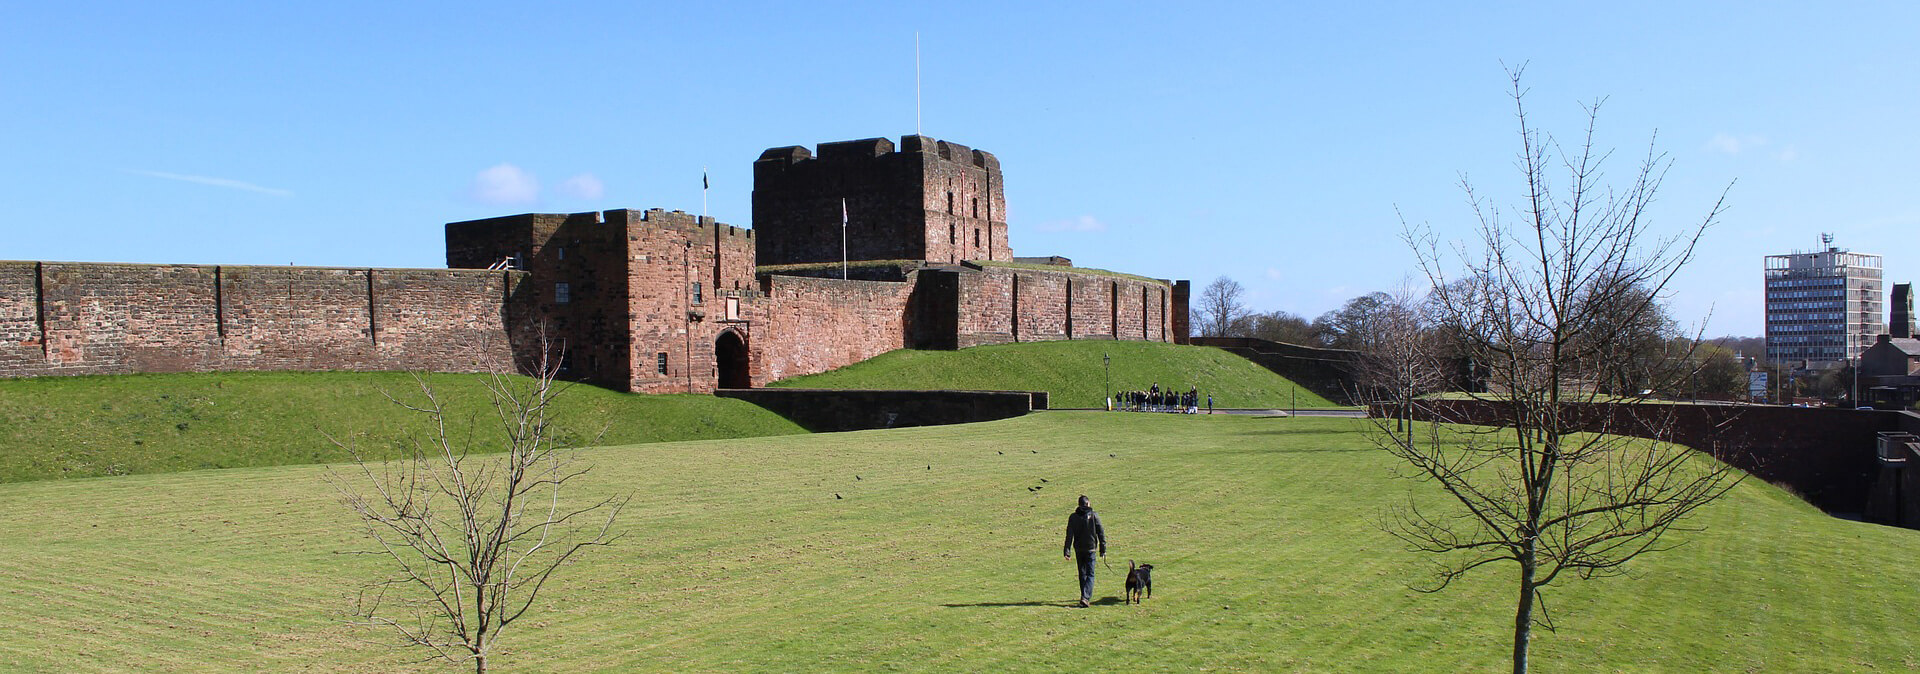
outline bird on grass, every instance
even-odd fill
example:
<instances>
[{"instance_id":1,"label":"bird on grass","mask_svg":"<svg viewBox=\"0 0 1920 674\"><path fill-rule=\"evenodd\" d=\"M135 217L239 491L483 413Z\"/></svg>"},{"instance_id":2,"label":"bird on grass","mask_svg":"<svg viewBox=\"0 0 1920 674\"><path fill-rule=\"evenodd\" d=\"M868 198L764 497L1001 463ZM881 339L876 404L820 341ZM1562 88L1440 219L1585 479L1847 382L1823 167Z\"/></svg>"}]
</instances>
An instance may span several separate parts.
<instances>
[{"instance_id":1,"label":"bird on grass","mask_svg":"<svg viewBox=\"0 0 1920 674\"><path fill-rule=\"evenodd\" d=\"M835 493L834 495L836 499L840 499L844 498L838 493Z\"/></svg>"}]
</instances>

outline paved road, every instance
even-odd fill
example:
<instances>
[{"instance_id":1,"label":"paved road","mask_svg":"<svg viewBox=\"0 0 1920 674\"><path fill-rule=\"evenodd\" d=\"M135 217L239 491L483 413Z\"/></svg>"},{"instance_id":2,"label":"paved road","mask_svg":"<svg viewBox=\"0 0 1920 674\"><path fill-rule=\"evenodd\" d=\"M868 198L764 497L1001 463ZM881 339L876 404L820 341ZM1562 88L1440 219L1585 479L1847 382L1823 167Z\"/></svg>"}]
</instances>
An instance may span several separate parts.
<instances>
[{"instance_id":1,"label":"paved road","mask_svg":"<svg viewBox=\"0 0 1920 674\"><path fill-rule=\"evenodd\" d=\"M1234 408L1215 408L1214 414L1223 414L1269 416L1334 417L1339 418L1365 418L1366 414L1365 410L1353 409L1300 409L1291 414L1284 409ZM1062 411L1099 411L1099 408L1053 408Z\"/></svg>"},{"instance_id":2,"label":"paved road","mask_svg":"<svg viewBox=\"0 0 1920 674\"><path fill-rule=\"evenodd\" d=\"M1366 418L1366 410L1350 409L1301 409L1293 411L1278 409L1233 409L1215 408L1216 413L1268 416L1334 417L1341 418Z\"/></svg>"}]
</instances>

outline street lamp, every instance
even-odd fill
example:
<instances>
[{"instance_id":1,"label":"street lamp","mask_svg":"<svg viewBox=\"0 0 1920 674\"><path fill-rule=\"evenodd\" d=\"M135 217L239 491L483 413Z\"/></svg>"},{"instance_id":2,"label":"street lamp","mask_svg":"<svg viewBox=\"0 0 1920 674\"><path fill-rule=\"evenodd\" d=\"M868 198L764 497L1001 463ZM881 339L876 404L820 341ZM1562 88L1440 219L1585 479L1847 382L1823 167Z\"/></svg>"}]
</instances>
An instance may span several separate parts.
<instances>
[{"instance_id":1,"label":"street lamp","mask_svg":"<svg viewBox=\"0 0 1920 674\"><path fill-rule=\"evenodd\" d=\"M1103 365L1106 377L1106 394L1105 403L1107 411L1111 411L1113 407L1111 397L1110 353L1103 353Z\"/></svg>"}]
</instances>

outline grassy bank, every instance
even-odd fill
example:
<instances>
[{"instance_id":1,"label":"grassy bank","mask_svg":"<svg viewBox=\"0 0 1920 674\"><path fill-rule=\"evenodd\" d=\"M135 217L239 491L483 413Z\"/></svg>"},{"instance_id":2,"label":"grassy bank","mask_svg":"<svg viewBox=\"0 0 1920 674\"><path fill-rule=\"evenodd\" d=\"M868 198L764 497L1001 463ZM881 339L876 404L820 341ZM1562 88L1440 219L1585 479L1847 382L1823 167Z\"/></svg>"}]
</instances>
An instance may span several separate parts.
<instances>
[{"instance_id":1,"label":"grassy bank","mask_svg":"<svg viewBox=\"0 0 1920 674\"><path fill-rule=\"evenodd\" d=\"M540 610L510 634L497 666L515 671L1165 671L1492 671L1504 669L1512 613L1509 572L1490 568L1437 595L1413 592L1424 561L1375 525L1385 508L1411 492L1436 503L1444 496L1387 475L1393 461L1366 442L1360 421L1053 412L987 424L602 448L585 452L596 467L578 495L633 494L616 547L592 551L557 578ZM298 466L0 485L0 611L13 619L0 636L0 662L27 671L154 669L246 670L444 671L338 622L360 582L372 577L377 559L336 553L366 548L315 466ZM1536 633L1535 664L1541 671L1895 671L1920 667L1920 645L1898 636L1911 621L1911 581L1897 571L1920 552L1916 532L1831 519L1765 483L1750 480L1704 514L1674 551L1644 557L1632 575L1554 588L1547 596L1560 631ZM1155 563L1155 595L1140 606L1119 606L1120 574L1101 567L1093 610L1066 608L1076 593L1071 566L1057 555L1064 518L1079 493L1090 494L1108 526L1114 568L1131 559Z\"/></svg>"},{"instance_id":2,"label":"grassy bank","mask_svg":"<svg viewBox=\"0 0 1920 674\"><path fill-rule=\"evenodd\" d=\"M1214 396L1217 407L1287 408L1296 403L1303 408L1332 407L1329 401L1245 359L1215 348L1128 341L1060 341L980 346L954 351L897 350L838 370L775 382L775 387L862 389L921 389L1034 390L1050 392L1052 406L1059 408L1096 408L1102 406L1108 379L1102 356L1111 356L1111 391L1145 389L1154 384L1183 391L1192 386Z\"/></svg>"},{"instance_id":3,"label":"grassy bank","mask_svg":"<svg viewBox=\"0 0 1920 674\"><path fill-rule=\"evenodd\" d=\"M133 375L0 379L0 482L342 461L347 456L321 434L362 439L362 446L377 455L390 449L380 439L415 426L415 416L386 400L383 390L405 398L419 395L415 381L405 373L295 373L291 372ZM584 441L604 432L603 443L615 444L787 434L803 432L790 422L751 404L706 396L633 396L583 385L571 387L557 402L560 420ZM459 419L488 413L479 375L439 374L426 380L453 405Z\"/></svg>"}]
</instances>

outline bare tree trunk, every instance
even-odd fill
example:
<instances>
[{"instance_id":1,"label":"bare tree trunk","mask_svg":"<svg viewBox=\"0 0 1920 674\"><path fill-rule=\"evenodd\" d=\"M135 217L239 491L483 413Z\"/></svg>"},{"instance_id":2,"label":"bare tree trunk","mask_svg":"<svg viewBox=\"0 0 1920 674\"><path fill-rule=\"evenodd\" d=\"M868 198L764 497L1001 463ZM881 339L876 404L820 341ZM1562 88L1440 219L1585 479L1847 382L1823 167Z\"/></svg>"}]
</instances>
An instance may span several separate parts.
<instances>
[{"instance_id":1,"label":"bare tree trunk","mask_svg":"<svg viewBox=\"0 0 1920 674\"><path fill-rule=\"evenodd\" d=\"M1525 674L1528 670L1528 656L1530 644L1535 585L1536 559L1532 544L1528 543L1520 561L1520 571L1519 594L1516 611L1513 641L1512 670L1514 674Z\"/></svg>"}]
</instances>

